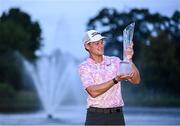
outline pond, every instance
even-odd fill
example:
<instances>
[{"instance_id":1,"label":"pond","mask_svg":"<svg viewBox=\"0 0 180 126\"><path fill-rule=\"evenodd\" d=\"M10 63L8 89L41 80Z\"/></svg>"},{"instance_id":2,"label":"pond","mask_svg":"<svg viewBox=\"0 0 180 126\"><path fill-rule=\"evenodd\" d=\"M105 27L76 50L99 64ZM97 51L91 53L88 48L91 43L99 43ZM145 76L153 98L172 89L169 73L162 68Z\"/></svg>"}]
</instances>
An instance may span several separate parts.
<instances>
[{"instance_id":1,"label":"pond","mask_svg":"<svg viewBox=\"0 0 180 126\"><path fill-rule=\"evenodd\" d=\"M86 112L85 106L74 106L76 107L68 106L62 106L54 113L50 116L43 112L26 113L6 114L0 114L0 124L7 125L23 125L27 124L42 125L52 124L61 125L83 125L84 123ZM124 107L124 113L127 126L128 125L179 125L180 123L180 108L159 108L139 107Z\"/></svg>"}]
</instances>

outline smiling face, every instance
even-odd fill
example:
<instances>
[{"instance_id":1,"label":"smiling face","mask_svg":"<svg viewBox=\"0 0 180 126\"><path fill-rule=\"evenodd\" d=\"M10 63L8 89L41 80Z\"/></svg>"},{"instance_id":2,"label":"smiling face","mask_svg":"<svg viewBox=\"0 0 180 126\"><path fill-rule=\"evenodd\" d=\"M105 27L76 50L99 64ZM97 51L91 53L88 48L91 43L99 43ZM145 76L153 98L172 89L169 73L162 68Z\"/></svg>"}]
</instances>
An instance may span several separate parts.
<instances>
[{"instance_id":1,"label":"smiling face","mask_svg":"<svg viewBox=\"0 0 180 126\"><path fill-rule=\"evenodd\" d=\"M104 53L104 43L102 39L101 40L93 42L91 42L87 44L85 44L85 48L88 50L91 55L100 56L102 56Z\"/></svg>"}]
</instances>

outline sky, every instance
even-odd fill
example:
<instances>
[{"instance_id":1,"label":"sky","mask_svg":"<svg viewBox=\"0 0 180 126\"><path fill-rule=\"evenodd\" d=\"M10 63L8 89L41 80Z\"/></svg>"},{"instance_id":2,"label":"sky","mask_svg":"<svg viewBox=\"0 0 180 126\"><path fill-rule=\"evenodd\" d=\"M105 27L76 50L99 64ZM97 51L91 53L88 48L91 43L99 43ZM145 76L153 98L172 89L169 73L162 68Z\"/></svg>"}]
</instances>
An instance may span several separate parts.
<instances>
[{"instance_id":1,"label":"sky","mask_svg":"<svg viewBox=\"0 0 180 126\"><path fill-rule=\"evenodd\" d=\"M87 57L88 55L84 48L82 40L85 33L86 28L86 24L90 18L95 17L101 9L106 7L109 8L114 8L121 12L127 12L133 8L141 8L139 9L145 8L149 9L150 13L159 13L166 16L171 16L175 10L180 10L180 0L0 0L0 16L3 12L7 12L10 8L17 7L29 14L32 18L33 21L38 21L42 30L42 35L43 41L42 39L43 47L36 53L40 55L43 54L51 54L54 50L59 49L64 53L67 53L79 59Z\"/></svg>"}]
</instances>

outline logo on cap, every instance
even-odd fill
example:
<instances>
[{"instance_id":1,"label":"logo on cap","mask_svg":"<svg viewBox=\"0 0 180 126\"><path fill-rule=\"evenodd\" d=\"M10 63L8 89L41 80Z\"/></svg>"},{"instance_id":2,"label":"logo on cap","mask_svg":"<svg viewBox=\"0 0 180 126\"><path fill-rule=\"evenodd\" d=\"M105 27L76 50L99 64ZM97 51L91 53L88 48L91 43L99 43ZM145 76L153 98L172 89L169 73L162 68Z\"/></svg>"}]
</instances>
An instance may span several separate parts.
<instances>
[{"instance_id":1,"label":"logo on cap","mask_svg":"<svg viewBox=\"0 0 180 126\"><path fill-rule=\"evenodd\" d=\"M93 38L95 35L101 34L98 32L94 32L90 35L92 35Z\"/></svg>"}]
</instances>

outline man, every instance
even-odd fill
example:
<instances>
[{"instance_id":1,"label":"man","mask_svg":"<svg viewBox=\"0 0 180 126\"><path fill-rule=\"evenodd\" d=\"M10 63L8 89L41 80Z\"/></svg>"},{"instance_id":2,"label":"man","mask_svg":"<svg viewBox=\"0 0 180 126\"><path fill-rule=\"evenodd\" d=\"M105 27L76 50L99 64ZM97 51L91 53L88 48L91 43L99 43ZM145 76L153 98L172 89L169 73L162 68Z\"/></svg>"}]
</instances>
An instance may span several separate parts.
<instances>
[{"instance_id":1,"label":"man","mask_svg":"<svg viewBox=\"0 0 180 126\"><path fill-rule=\"evenodd\" d=\"M118 57L114 57L104 56L104 43L103 41L104 37L99 33L95 30L90 30L88 31L87 31L83 41L84 43L85 48L89 53L89 57L87 60L80 64L79 69L80 77L83 84L84 89L86 90L88 94L87 101L87 112L85 125L125 125L125 124L122 107L124 105L121 92L121 81L126 80L130 81L133 84L139 84L140 80L140 77L139 72L135 65L132 62L132 71L129 75L125 75L119 74L119 68L120 60ZM132 45L126 50L125 55L130 58L128 59L131 61L133 54L133 50Z\"/></svg>"}]
</instances>

